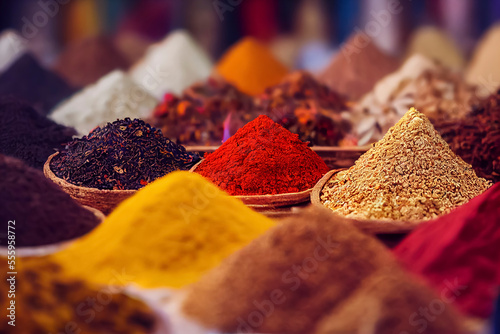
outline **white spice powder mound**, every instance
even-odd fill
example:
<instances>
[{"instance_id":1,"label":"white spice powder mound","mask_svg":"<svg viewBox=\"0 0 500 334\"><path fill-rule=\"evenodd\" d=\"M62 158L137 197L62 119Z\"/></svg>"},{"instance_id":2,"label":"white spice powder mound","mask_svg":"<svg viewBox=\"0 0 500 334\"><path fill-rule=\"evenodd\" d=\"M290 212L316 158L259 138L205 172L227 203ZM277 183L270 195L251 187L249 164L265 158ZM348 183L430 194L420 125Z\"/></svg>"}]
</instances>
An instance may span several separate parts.
<instances>
[{"instance_id":1,"label":"white spice powder mound","mask_svg":"<svg viewBox=\"0 0 500 334\"><path fill-rule=\"evenodd\" d=\"M57 107L50 116L54 121L65 125L73 127L82 135L87 134L97 126L101 126L107 123L128 117L132 119L137 118L145 118L149 116L157 103L156 99L146 92L144 88L138 85L132 80L122 71L116 70L103 77L96 83L88 86L74 95Z\"/></svg>"},{"instance_id":2,"label":"white spice powder mound","mask_svg":"<svg viewBox=\"0 0 500 334\"><path fill-rule=\"evenodd\" d=\"M349 217L369 219L415 221L431 219L448 212L454 208L463 204L491 187L491 182L477 176L470 165L454 154L448 145L440 136L426 116L412 107L396 125L391 128L383 138L357 160L354 166L333 176L325 185L321 194L321 201L327 207L338 213Z\"/></svg>"},{"instance_id":3,"label":"white spice powder mound","mask_svg":"<svg viewBox=\"0 0 500 334\"><path fill-rule=\"evenodd\" d=\"M27 41L22 38L18 33L11 29L3 31L0 35L0 73L4 72L7 69L23 54L28 50Z\"/></svg>"},{"instance_id":4,"label":"white spice powder mound","mask_svg":"<svg viewBox=\"0 0 500 334\"><path fill-rule=\"evenodd\" d=\"M206 80L212 71L213 64L209 57L205 52L185 30L179 30L171 33L162 41L149 47L145 56L132 67L129 72L130 76L139 84L147 89L151 95L161 101L165 93L181 94L184 89L198 81Z\"/></svg>"}]
</instances>

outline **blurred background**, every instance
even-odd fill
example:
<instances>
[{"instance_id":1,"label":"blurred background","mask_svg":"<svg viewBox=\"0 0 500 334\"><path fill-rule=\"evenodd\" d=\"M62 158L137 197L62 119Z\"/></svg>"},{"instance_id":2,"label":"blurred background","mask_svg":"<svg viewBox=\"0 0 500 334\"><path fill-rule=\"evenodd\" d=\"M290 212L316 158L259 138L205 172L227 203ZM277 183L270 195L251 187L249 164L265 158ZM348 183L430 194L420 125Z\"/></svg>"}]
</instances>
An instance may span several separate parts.
<instances>
[{"instance_id":1,"label":"blurred background","mask_svg":"<svg viewBox=\"0 0 500 334\"><path fill-rule=\"evenodd\" d=\"M253 36L268 43L277 57L290 67L314 70L323 67L355 28L364 29L367 22L378 19L384 28L376 39L377 46L392 54L401 56L412 30L423 25L433 25L446 31L468 57L480 35L490 26L500 18L500 0L334 0L102 0L18 0L0 2L0 30L11 28L18 30L30 43L34 52L42 62L48 65L52 64L61 50L70 43L87 37L104 34L116 38L131 35L147 44L159 40L177 27L187 29L215 60L232 44L244 36ZM387 23L379 12L396 2L402 14L391 16Z\"/></svg>"}]
</instances>

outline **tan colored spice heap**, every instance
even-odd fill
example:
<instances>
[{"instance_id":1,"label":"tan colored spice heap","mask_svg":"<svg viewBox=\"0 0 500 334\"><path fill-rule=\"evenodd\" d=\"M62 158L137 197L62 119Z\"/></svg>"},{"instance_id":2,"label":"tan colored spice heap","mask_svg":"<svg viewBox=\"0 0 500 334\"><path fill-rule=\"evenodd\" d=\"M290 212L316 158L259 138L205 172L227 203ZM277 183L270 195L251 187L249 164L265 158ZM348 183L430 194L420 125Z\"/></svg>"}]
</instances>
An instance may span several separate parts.
<instances>
[{"instance_id":1,"label":"tan colored spice heap","mask_svg":"<svg viewBox=\"0 0 500 334\"><path fill-rule=\"evenodd\" d=\"M348 41L342 46L339 54L334 57L332 61L322 73L318 76L319 80L325 83L331 89L343 95L350 100L356 101L371 90L378 80L397 69L399 65L399 60L386 54L377 47L370 37L365 34L357 33L350 37Z\"/></svg>"},{"instance_id":2,"label":"tan colored spice heap","mask_svg":"<svg viewBox=\"0 0 500 334\"><path fill-rule=\"evenodd\" d=\"M485 179L477 177L471 166L455 155L448 145L435 130L427 117L412 107L398 123L389 130L387 134L368 151L357 160L354 166L347 170L339 173L326 184L321 195L321 201L333 211L347 216L370 219L417 220L426 220L448 212L452 209L467 202L490 187L491 183Z\"/></svg>"},{"instance_id":3,"label":"tan colored spice heap","mask_svg":"<svg viewBox=\"0 0 500 334\"><path fill-rule=\"evenodd\" d=\"M364 333L383 334L392 333L391 327L404 329L409 333L416 333L422 327L412 326L408 321L409 317L421 307L428 308L431 302L440 299L409 275L404 273L388 250L374 238L364 234L342 217L332 215L325 209L312 207L274 227L244 248L233 254L188 289L182 308L184 313L208 328L230 333L236 332L279 333L313 333L318 323L324 322L325 327L329 326L325 319L336 319L335 313L343 314L346 318L358 318L356 324L345 321L334 333ZM439 317L428 325L426 333L458 333L455 312L444 304ZM359 304L359 295L366 293L369 298L365 301L377 306L395 304L398 308L397 313L390 307L373 309L368 319L359 317L360 312L351 306ZM382 272L390 272L391 280L376 279L385 277ZM366 331L366 325L378 324L372 331ZM423 318L417 314L417 320Z\"/></svg>"}]
</instances>

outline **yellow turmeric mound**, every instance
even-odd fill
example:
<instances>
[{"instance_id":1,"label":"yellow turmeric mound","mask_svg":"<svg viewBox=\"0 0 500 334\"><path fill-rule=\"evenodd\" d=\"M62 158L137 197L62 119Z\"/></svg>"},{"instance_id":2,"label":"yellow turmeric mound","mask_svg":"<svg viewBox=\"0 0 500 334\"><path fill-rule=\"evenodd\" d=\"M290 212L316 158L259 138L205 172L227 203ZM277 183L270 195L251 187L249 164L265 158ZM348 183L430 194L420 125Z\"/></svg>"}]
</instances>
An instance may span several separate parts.
<instances>
[{"instance_id":1,"label":"yellow turmeric mound","mask_svg":"<svg viewBox=\"0 0 500 334\"><path fill-rule=\"evenodd\" d=\"M146 288L165 287L178 288L197 281L200 276L210 269L216 266L226 257L242 247L274 225L273 221L251 210L238 200L229 196L198 174L186 172L175 172L153 182L119 205L99 227L64 250L49 257L60 264L69 275L98 283L124 285L132 282Z\"/></svg>"}]
</instances>

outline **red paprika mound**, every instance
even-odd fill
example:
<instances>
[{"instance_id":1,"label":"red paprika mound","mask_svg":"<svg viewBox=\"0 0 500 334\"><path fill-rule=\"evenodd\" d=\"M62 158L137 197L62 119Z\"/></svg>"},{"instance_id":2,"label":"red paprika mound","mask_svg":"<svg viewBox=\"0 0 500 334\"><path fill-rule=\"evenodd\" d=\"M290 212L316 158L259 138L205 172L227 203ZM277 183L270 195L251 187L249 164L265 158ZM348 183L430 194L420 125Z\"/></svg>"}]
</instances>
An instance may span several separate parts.
<instances>
[{"instance_id":1,"label":"red paprika mound","mask_svg":"<svg viewBox=\"0 0 500 334\"><path fill-rule=\"evenodd\" d=\"M486 192L448 214L422 225L399 244L394 253L409 270L422 276L440 293L443 302L455 304L461 311L468 315L480 317L488 317L491 313L497 293L496 289L500 284L500 184L496 184Z\"/></svg>"},{"instance_id":2,"label":"red paprika mound","mask_svg":"<svg viewBox=\"0 0 500 334\"><path fill-rule=\"evenodd\" d=\"M269 117L262 115L240 129L214 152L205 156L205 160L197 167L196 172L209 179L218 186L232 195L253 195L276 194L299 192L312 188L315 184L329 169L322 159L294 134L272 121Z\"/></svg>"}]
</instances>

